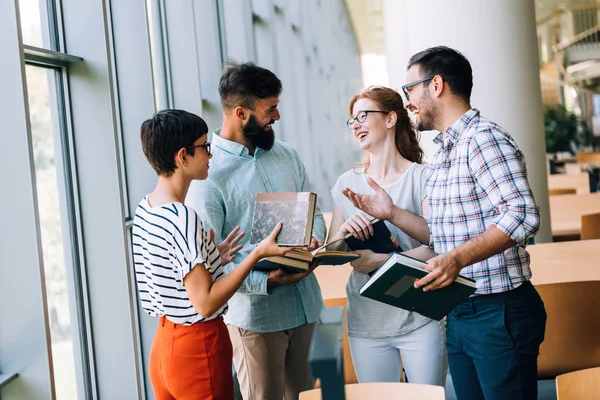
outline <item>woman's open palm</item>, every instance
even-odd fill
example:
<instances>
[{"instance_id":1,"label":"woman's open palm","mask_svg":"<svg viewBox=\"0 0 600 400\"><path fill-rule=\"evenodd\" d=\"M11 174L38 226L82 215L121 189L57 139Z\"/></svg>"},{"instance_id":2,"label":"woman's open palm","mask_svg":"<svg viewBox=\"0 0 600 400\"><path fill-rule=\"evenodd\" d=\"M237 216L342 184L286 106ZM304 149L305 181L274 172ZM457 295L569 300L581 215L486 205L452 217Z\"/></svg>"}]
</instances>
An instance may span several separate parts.
<instances>
[{"instance_id":1,"label":"woman's open palm","mask_svg":"<svg viewBox=\"0 0 600 400\"><path fill-rule=\"evenodd\" d=\"M221 257L221 263L223 266L228 264L232 262L237 252L242 249L243 245L237 245L244 236L245 232L238 233L240 230L240 226L235 227L223 241L219 243L215 243ZM210 235L210 239L214 242L214 232L212 228L209 230Z\"/></svg>"},{"instance_id":2,"label":"woman's open palm","mask_svg":"<svg viewBox=\"0 0 600 400\"><path fill-rule=\"evenodd\" d=\"M370 195L364 194L359 194L354 192L348 188L344 189L342 192L353 204L357 208L375 218L383 220L389 220L393 212L394 206L392 199L387 192L376 183L371 177L367 178L367 182L371 188L375 191L375 194Z\"/></svg>"}]
</instances>

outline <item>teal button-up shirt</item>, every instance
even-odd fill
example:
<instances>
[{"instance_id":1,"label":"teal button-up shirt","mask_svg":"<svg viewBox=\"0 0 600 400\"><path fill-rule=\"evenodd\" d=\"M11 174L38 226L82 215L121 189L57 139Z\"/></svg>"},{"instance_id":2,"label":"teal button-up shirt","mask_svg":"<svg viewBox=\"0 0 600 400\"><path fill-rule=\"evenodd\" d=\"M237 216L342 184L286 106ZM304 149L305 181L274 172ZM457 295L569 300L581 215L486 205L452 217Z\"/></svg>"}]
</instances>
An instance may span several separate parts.
<instances>
[{"instance_id":1,"label":"teal button-up shirt","mask_svg":"<svg viewBox=\"0 0 600 400\"><path fill-rule=\"evenodd\" d=\"M246 234L240 243L245 245L237 254L233 262L225 267L225 273L229 272L246 257L255 246L249 243L256 194L260 192L311 192L311 186L304 167L297 154L288 144L276 140L272 149L268 151L257 148L253 157L249 154L249 150L241 144L219 137L220 129L214 132L212 144L213 150L208 179L192 183L185 202L197 211L205 227L214 229L216 242L221 242L238 224ZM321 291L315 276L311 274L296 284L267 289L267 271L252 271L236 294L229 301L229 309L224 322L252 331L261 333L274 332L297 327L303 324L315 322L318 318L323 306ZM317 239L324 240L326 235L325 223L321 212L317 207L312 235Z\"/></svg>"}]
</instances>

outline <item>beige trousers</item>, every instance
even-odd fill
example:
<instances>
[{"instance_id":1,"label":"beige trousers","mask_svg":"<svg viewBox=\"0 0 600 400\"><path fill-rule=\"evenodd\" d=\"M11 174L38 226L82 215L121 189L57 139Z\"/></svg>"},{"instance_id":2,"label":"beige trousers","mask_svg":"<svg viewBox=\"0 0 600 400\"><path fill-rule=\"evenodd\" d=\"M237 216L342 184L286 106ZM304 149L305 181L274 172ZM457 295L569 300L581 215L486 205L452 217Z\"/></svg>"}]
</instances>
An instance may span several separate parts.
<instances>
[{"instance_id":1,"label":"beige trousers","mask_svg":"<svg viewBox=\"0 0 600 400\"><path fill-rule=\"evenodd\" d=\"M272 333L258 333L246 330L233 325L227 325L233 347L233 361L236 369L241 392L244 400L297 400L301 391L312 389L314 385L308 358L310 344L315 323L302 325L296 328Z\"/></svg>"}]
</instances>

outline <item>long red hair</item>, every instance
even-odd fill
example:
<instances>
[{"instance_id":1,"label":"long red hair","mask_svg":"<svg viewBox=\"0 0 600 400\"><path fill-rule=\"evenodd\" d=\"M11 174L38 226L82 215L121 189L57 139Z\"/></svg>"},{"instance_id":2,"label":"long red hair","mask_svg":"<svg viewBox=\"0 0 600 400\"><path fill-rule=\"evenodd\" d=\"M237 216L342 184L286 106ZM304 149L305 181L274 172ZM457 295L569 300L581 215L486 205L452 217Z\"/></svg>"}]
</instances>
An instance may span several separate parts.
<instances>
[{"instance_id":1,"label":"long red hair","mask_svg":"<svg viewBox=\"0 0 600 400\"><path fill-rule=\"evenodd\" d=\"M371 86L351 98L349 104L349 115L352 116L354 106L357 100L364 98L369 99L376 103L381 110L388 113L395 112L397 116L395 127L395 140L396 148L403 157L410 161L421 164L423 161L424 153L419 144L419 135L408 115L408 113L404 107L402 99L399 93L391 88L380 86ZM368 167L368 160L363 165Z\"/></svg>"}]
</instances>

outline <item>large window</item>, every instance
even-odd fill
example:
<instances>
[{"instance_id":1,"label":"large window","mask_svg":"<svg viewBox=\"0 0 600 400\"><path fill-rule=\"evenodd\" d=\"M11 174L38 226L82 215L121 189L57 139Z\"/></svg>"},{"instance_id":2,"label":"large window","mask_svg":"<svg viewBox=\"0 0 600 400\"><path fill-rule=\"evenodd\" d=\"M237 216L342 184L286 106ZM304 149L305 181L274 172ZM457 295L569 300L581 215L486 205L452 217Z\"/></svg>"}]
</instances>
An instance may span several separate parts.
<instances>
[{"instance_id":1,"label":"large window","mask_svg":"<svg viewBox=\"0 0 600 400\"><path fill-rule=\"evenodd\" d=\"M57 167L55 153L61 151L60 142L56 143L55 137L60 140L60 132L53 132L53 115L58 110L52 110L52 105L57 102L50 102L49 83L60 72L27 65L26 72L32 141L34 160L39 219L39 227L42 245L46 300L51 347L54 382L57 399L71 399L77 397L73 341L73 334L78 335L77 324L73 324L69 304L76 305L69 293L67 282L67 265L72 266L72 262L67 263L63 238L63 225L69 230L68 216L61 212L61 202L66 200L59 195L59 179L65 180Z\"/></svg>"}]
</instances>

